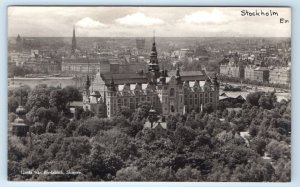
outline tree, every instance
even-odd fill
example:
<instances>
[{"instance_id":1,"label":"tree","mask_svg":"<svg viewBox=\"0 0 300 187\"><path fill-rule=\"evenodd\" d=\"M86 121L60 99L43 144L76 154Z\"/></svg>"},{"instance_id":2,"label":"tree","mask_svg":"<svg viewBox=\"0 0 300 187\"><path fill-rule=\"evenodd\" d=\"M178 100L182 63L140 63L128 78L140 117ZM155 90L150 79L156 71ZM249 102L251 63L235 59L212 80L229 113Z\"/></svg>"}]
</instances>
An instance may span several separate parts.
<instances>
[{"instance_id":1,"label":"tree","mask_svg":"<svg viewBox=\"0 0 300 187\"><path fill-rule=\"evenodd\" d=\"M225 118L228 116L228 110L224 109L226 110L223 110L222 117Z\"/></svg>"},{"instance_id":2,"label":"tree","mask_svg":"<svg viewBox=\"0 0 300 187\"><path fill-rule=\"evenodd\" d=\"M89 138L85 136L78 136L76 137L64 137L61 141L61 146L59 150L56 154L56 159L59 160L63 161L67 161L68 167L68 169L72 168L81 163L83 166L88 163L87 158L90 155L91 151L91 145L89 141Z\"/></svg>"},{"instance_id":3,"label":"tree","mask_svg":"<svg viewBox=\"0 0 300 187\"><path fill-rule=\"evenodd\" d=\"M43 133L45 133L45 128L44 124L40 123L41 122L36 122L33 126L29 127L31 128L31 132L35 134L39 135Z\"/></svg>"},{"instance_id":4,"label":"tree","mask_svg":"<svg viewBox=\"0 0 300 187\"><path fill-rule=\"evenodd\" d=\"M107 119L100 118L100 119L97 117L93 117L85 120L82 120L80 126L81 129L86 129L86 135L93 136L94 136L100 132L100 131L107 130L112 128L112 126L111 122ZM79 134L81 134L81 132L78 132L79 130L78 128L77 131Z\"/></svg>"},{"instance_id":5,"label":"tree","mask_svg":"<svg viewBox=\"0 0 300 187\"><path fill-rule=\"evenodd\" d=\"M252 124L251 124L249 128L249 134L253 137L255 137L258 133L258 127L256 125Z\"/></svg>"},{"instance_id":6,"label":"tree","mask_svg":"<svg viewBox=\"0 0 300 187\"><path fill-rule=\"evenodd\" d=\"M122 160L117 156L115 155L109 155L105 153L105 148L103 148L100 144L96 143L94 143L92 148L91 153L89 157L89 163L91 171L92 172L94 176L98 176L102 179L107 180L110 175L115 176L118 170L120 170L122 168L123 164Z\"/></svg>"},{"instance_id":7,"label":"tree","mask_svg":"<svg viewBox=\"0 0 300 187\"><path fill-rule=\"evenodd\" d=\"M278 140L271 140L271 142L267 145L266 149L273 159L278 160L280 158L286 159L290 159L291 155L289 145L285 142L281 141L281 142L276 141Z\"/></svg>"},{"instance_id":8,"label":"tree","mask_svg":"<svg viewBox=\"0 0 300 187\"><path fill-rule=\"evenodd\" d=\"M122 107L119 107L118 112L117 110L116 116L124 116L126 118L130 118L132 114L132 112L129 107L124 106L120 106Z\"/></svg>"},{"instance_id":9,"label":"tree","mask_svg":"<svg viewBox=\"0 0 300 187\"><path fill-rule=\"evenodd\" d=\"M127 134L132 137L135 137L137 133L143 129L143 122L136 121L132 121L130 124L130 126L125 130L126 134Z\"/></svg>"},{"instance_id":10,"label":"tree","mask_svg":"<svg viewBox=\"0 0 300 187\"><path fill-rule=\"evenodd\" d=\"M42 107L38 108L35 112L34 111L32 115L33 115L38 118L38 121L44 123L46 125L50 120L54 122L57 122L59 118L60 117L56 108L47 108Z\"/></svg>"},{"instance_id":11,"label":"tree","mask_svg":"<svg viewBox=\"0 0 300 187\"><path fill-rule=\"evenodd\" d=\"M131 166L133 167L129 167L123 168L118 171L117 171L115 180L118 181L144 181L143 177L140 172L139 169L135 166Z\"/></svg>"},{"instance_id":12,"label":"tree","mask_svg":"<svg viewBox=\"0 0 300 187\"><path fill-rule=\"evenodd\" d=\"M8 156L9 160L14 161L20 161L27 156L28 156L29 148L28 146L17 137L15 136L13 136L8 138Z\"/></svg>"},{"instance_id":13,"label":"tree","mask_svg":"<svg viewBox=\"0 0 300 187\"><path fill-rule=\"evenodd\" d=\"M56 132L56 128L55 124L51 121L49 121L46 128L46 132L49 133L55 133Z\"/></svg>"},{"instance_id":14,"label":"tree","mask_svg":"<svg viewBox=\"0 0 300 187\"><path fill-rule=\"evenodd\" d=\"M154 134L153 129L146 128L144 129L137 134L136 136L138 139L142 139L144 142L148 143L152 142L155 138L155 132Z\"/></svg>"},{"instance_id":15,"label":"tree","mask_svg":"<svg viewBox=\"0 0 300 187\"><path fill-rule=\"evenodd\" d=\"M147 118L149 114L149 110L151 109L151 104L147 102L143 102L139 103L137 111L133 114L133 120L138 121L143 120L141 119Z\"/></svg>"},{"instance_id":16,"label":"tree","mask_svg":"<svg viewBox=\"0 0 300 187\"><path fill-rule=\"evenodd\" d=\"M9 123L12 123L17 117L18 116L14 113L9 113L8 118Z\"/></svg>"},{"instance_id":17,"label":"tree","mask_svg":"<svg viewBox=\"0 0 300 187\"><path fill-rule=\"evenodd\" d=\"M59 120L58 124L58 128L63 129L65 129L67 125L70 121L69 119L65 117L61 117Z\"/></svg>"},{"instance_id":18,"label":"tree","mask_svg":"<svg viewBox=\"0 0 300 187\"><path fill-rule=\"evenodd\" d=\"M63 91L66 95L66 99L67 97L68 102L77 101L82 101L82 95L76 87L72 86L65 86L67 87L63 88Z\"/></svg>"},{"instance_id":19,"label":"tree","mask_svg":"<svg viewBox=\"0 0 300 187\"><path fill-rule=\"evenodd\" d=\"M66 109L66 105L68 101L68 99L65 91L60 89L55 89L57 90L52 90L50 93L49 102L50 106L55 107L59 110L57 111L64 111Z\"/></svg>"},{"instance_id":20,"label":"tree","mask_svg":"<svg viewBox=\"0 0 300 187\"><path fill-rule=\"evenodd\" d=\"M71 136L73 133L74 130L75 132L77 125L75 122L72 121L68 123L65 129L65 132L67 136Z\"/></svg>"},{"instance_id":21,"label":"tree","mask_svg":"<svg viewBox=\"0 0 300 187\"><path fill-rule=\"evenodd\" d=\"M208 113L212 113L214 111L213 104L211 103L206 103L205 105L204 103L203 110L204 112Z\"/></svg>"},{"instance_id":22,"label":"tree","mask_svg":"<svg viewBox=\"0 0 300 187\"><path fill-rule=\"evenodd\" d=\"M288 136L291 131L291 121L287 119L281 118L278 120L277 121L277 129L280 134Z\"/></svg>"},{"instance_id":23,"label":"tree","mask_svg":"<svg viewBox=\"0 0 300 187\"><path fill-rule=\"evenodd\" d=\"M256 151L259 155L263 156L265 152L266 142L265 140L259 137L256 137L252 139L250 143L251 148Z\"/></svg>"},{"instance_id":24,"label":"tree","mask_svg":"<svg viewBox=\"0 0 300 187\"><path fill-rule=\"evenodd\" d=\"M83 123L82 123L77 127L76 132L75 134L81 136L86 136L90 137L91 136L91 132L89 128Z\"/></svg>"},{"instance_id":25,"label":"tree","mask_svg":"<svg viewBox=\"0 0 300 187\"><path fill-rule=\"evenodd\" d=\"M246 100L247 102L254 106L259 106L259 101L260 97L265 93L263 92L253 92L255 93L251 93L247 95Z\"/></svg>"},{"instance_id":26,"label":"tree","mask_svg":"<svg viewBox=\"0 0 300 187\"><path fill-rule=\"evenodd\" d=\"M19 105L18 99L13 96L12 96L8 98L8 112L15 112L17 108Z\"/></svg>"},{"instance_id":27,"label":"tree","mask_svg":"<svg viewBox=\"0 0 300 187\"><path fill-rule=\"evenodd\" d=\"M33 109L31 108L36 107L38 108L43 107L48 108L49 106L49 94L50 89L46 87L42 86L36 86L32 91L29 96L26 105L29 109Z\"/></svg>"},{"instance_id":28,"label":"tree","mask_svg":"<svg viewBox=\"0 0 300 187\"><path fill-rule=\"evenodd\" d=\"M259 99L258 101L259 105L260 106L265 109L268 109L269 110L273 108L273 102L271 97L270 96L262 95Z\"/></svg>"},{"instance_id":29,"label":"tree","mask_svg":"<svg viewBox=\"0 0 300 187\"><path fill-rule=\"evenodd\" d=\"M290 182L291 180L291 161L288 161L280 160L276 167L274 180L280 182Z\"/></svg>"},{"instance_id":30,"label":"tree","mask_svg":"<svg viewBox=\"0 0 300 187\"><path fill-rule=\"evenodd\" d=\"M196 135L195 131L192 128L184 126L178 126L174 133L175 137L176 140L183 143L183 145L189 145L189 143L195 139Z\"/></svg>"}]
</instances>

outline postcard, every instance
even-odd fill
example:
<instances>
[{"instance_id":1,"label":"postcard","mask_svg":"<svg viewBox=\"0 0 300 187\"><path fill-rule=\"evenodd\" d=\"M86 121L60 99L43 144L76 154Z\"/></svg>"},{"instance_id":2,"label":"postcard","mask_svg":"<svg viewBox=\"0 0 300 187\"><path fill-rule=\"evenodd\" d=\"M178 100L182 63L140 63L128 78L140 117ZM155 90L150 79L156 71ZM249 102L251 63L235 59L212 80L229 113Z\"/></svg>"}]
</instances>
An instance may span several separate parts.
<instances>
[{"instance_id":1,"label":"postcard","mask_svg":"<svg viewBox=\"0 0 300 187\"><path fill-rule=\"evenodd\" d=\"M231 7L111 6L8 6L8 13L8 152L8 181L112 181L225 182L291 182L291 7Z\"/></svg>"}]
</instances>

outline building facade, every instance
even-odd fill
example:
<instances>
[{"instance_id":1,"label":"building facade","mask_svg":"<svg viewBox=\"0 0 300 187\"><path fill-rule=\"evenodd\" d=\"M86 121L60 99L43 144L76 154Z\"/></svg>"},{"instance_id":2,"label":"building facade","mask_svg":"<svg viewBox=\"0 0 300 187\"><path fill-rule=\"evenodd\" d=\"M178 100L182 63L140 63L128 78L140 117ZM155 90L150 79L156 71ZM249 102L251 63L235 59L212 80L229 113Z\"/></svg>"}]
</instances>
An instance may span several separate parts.
<instances>
[{"instance_id":1,"label":"building facade","mask_svg":"<svg viewBox=\"0 0 300 187\"><path fill-rule=\"evenodd\" d=\"M239 59L239 58L236 53L236 56L224 58L220 63L220 74L228 77L232 77L244 79L244 67Z\"/></svg>"},{"instance_id":2,"label":"building facade","mask_svg":"<svg viewBox=\"0 0 300 187\"><path fill-rule=\"evenodd\" d=\"M86 74L90 72L90 73L95 74L98 72L105 73L110 72L110 65L109 61L105 58L89 58L85 56L79 57L75 57L73 56L69 58L63 58L62 61L62 70L63 72L74 73L81 73Z\"/></svg>"},{"instance_id":3,"label":"building facade","mask_svg":"<svg viewBox=\"0 0 300 187\"><path fill-rule=\"evenodd\" d=\"M223 75L227 76L228 77L233 77L240 78L240 68L238 66L224 65L220 65L220 74Z\"/></svg>"},{"instance_id":4,"label":"building facade","mask_svg":"<svg viewBox=\"0 0 300 187\"><path fill-rule=\"evenodd\" d=\"M269 75L269 82L274 84L289 85L291 81L291 71L289 67L279 67L277 68L271 69Z\"/></svg>"},{"instance_id":5,"label":"building facade","mask_svg":"<svg viewBox=\"0 0 300 187\"><path fill-rule=\"evenodd\" d=\"M182 114L194 110L201 110L204 105L210 103L215 110L219 99L219 84L216 77L211 78L203 71L199 71L196 75L193 71L191 75L187 72L181 72L178 67L175 74L170 73L166 70L160 70L157 57L156 45L154 38L150 55L150 61L148 65L148 72L137 74L101 74L101 72L97 73L92 82L91 81L89 75L87 75L86 86L83 92L83 108L86 110L90 110L96 113L103 113L105 110L107 118L115 115L122 106L127 107L133 111L138 108L140 103L145 102L150 103L155 110L159 112L161 116L166 116L178 113Z\"/></svg>"},{"instance_id":6,"label":"building facade","mask_svg":"<svg viewBox=\"0 0 300 187\"><path fill-rule=\"evenodd\" d=\"M260 67L246 66L245 69L245 79L248 79L252 81L265 82L269 82L269 69L265 67Z\"/></svg>"}]
</instances>

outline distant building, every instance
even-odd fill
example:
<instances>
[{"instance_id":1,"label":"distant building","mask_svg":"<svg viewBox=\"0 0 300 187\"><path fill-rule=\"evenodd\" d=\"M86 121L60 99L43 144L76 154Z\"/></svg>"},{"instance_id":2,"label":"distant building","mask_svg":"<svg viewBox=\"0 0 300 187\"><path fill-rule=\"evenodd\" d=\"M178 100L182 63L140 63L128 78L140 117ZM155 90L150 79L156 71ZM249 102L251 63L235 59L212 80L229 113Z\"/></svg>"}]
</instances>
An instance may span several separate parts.
<instances>
[{"instance_id":1,"label":"distant building","mask_svg":"<svg viewBox=\"0 0 300 187\"><path fill-rule=\"evenodd\" d=\"M65 72L72 74L77 73L86 74L89 72L93 74L96 74L97 72L104 73L110 72L110 64L107 58L99 58L101 57L95 58L90 58L86 56L77 57L73 56L70 57L62 59L62 71Z\"/></svg>"},{"instance_id":2,"label":"distant building","mask_svg":"<svg viewBox=\"0 0 300 187\"><path fill-rule=\"evenodd\" d=\"M57 87L64 87L72 85L73 86L77 87L81 87L85 83L83 79L81 82L80 78L76 77L48 77L45 76L41 77L17 77L9 78L8 81L8 87L11 88L18 87L22 85L27 85L32 89L34 89L37 85L41 84L45 84L50 87L50 86Z\"/></svg>"},{"instance_id":3,"label":"distant building","mask_svg":"<svg viewBox=\"0 0 300 187\"><path fill-rule=\"evenodd\" d=\"M269 82L275 84L289 85L291 81L291 71L290 67L277 67L272 69L271 68L269 75Z\"/></svg>"},{"instance_id":4,"label":"distant building","mask_svg":"<svg viewBox=\"0 0 300 187\"><path fill-rule=\"evenodd\" d=\"M57 73L61 71L61 64L60 62L53 59L51 59L49 58L42 62L37 64L37 68L40 72L47 73Z\"/></svg>"},{"instance_id":5,"label":"distant building","mask_svg":"<svg viewBox=\"0 0 300 187\"><path fill-rule=\"evenodd\" d=\"M98 71L102 74L109 73L117 73L115 74L123 73L127 74L130 73L134 73L146 70L146 63L143 59L133 55L128 54L120 55L122 56L115 55L111 52L107 50L103 50L103 51L91 54L87 54L83 55L77 50L76 38L75 33L75 28L73 28L72 48L72 52L70 56L63 58L62 57L61 70L68 75L89 74L95 75ZM143 42L138 40L139 46L141 49Z\"/></svg>"},{"instance_id":6,"label":"distant building","mask_svg":"<svg viewBox=\"0 0 300 187\"><path fill-rule=\"evenodd\" d=\"M27 59L23 66L36 72L43 73L57 73L61 71L61 64L60 59L56 59L48 57L44 57L35 55L35 57L31 57Z\"/></svg>"},{"instance_id":7,"label":"distant building","mask_svg":"<svg viewBox=\"0 0 300 187\"><path fill-rule=\"evenodd\" d=\"M265 67L257 66L259 67L255 66L250 66L250 65L245 67L245 79L248 79L253 81L264 82L269 82L269 69Z\"/></svg>"},{"instance_id":8,"label":"distant building","mask_svg":"<svg viewBox=\"0 0 300 187\"><path fill-rule=\"evenodd\" d=\"M239 60L238 56L230 56L232 57L227 57L223 59L220 63L220 74L224 76L231 77L233 77L243 79L244 77L244 67L240 61Z\"/></svg>"},{"instance_id":9,"label":"distant building","mask_svg":"<svg viewBox=\"0 0 300 187\"><path fill-rule=\"evenodd\" d=\"M145 38L136 38L136 47L138 51L139 54L140 52L140 54L144 52L145 48Z\"/></svg>"}]
</instances>

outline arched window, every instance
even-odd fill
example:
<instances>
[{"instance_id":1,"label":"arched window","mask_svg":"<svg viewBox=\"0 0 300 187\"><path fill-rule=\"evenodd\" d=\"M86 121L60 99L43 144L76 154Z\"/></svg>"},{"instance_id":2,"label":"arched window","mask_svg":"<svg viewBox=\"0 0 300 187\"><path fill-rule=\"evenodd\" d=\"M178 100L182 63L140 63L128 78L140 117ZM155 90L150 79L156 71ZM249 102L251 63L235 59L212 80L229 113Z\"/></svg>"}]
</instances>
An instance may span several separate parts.
<instances>
[{"instance_id":1,"label":"arched window","mask_svg":"<svg viewBox=\"0 0 300 187\"><path fill-rule=\"evenodd\" d=\"M175 92L173 87L172 89L171 87L170 92L170 97L174 97L175 93L173 92Z\"/></svg>"}]
</instances>

